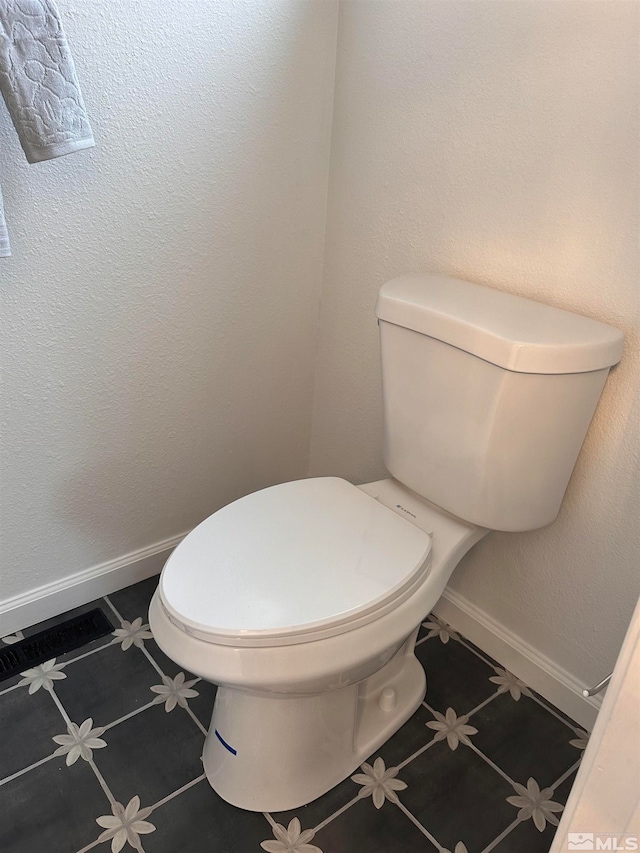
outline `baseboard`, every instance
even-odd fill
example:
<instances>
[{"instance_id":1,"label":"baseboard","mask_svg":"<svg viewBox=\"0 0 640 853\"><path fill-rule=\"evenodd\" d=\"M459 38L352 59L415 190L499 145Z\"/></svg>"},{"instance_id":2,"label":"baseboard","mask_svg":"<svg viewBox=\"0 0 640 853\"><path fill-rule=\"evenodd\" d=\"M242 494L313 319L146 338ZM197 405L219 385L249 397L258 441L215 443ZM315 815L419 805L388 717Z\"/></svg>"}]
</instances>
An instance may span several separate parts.
<instances>
[{"instance_id":1,"label":"baseboard","mask_svg":"<svg viewBox=\"0 0 640 853\"><path fill-rule=\"evenodd\" d=\"M115 559L81 571L49 584L44 585L17 596L0 601L0 636L4 636L47 619L159 573L170 553L187 534L182 534Z\"/></svg>"},{"instance_id":2,"label":"baseboard","mask_svg":"<svg viewBox=\"0 0 640 853\"><path fill-rule=\"evenodd\" d=\"M503 666L520 678L534 690L588 731L592 729L602 701L600 697L584 698L581 691L589 685L581 684L569 673L557 665L456 592L447 588L434 610L436 614Z\"/></svg>"}]
</instances>

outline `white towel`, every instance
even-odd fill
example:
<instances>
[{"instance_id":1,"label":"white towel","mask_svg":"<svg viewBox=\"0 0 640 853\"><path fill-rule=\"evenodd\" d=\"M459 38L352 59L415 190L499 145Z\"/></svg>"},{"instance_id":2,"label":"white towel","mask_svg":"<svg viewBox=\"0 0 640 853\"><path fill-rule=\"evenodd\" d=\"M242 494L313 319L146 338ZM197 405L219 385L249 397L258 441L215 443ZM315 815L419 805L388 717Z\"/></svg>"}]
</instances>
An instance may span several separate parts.
<instances>
[{"instance_id":1,"label":"white towel","mask_svg":"<svg viewBox=\"0 0 640 853\"><path fill-rule=\"evenodd\" d=\"M58 157L95 145L76 75L74 65L56 7L52 0L0 0L0 88L27 159L31 163ZM0 194L0 257L9 255L10 251Z\"/></svg>"}]
</instances>

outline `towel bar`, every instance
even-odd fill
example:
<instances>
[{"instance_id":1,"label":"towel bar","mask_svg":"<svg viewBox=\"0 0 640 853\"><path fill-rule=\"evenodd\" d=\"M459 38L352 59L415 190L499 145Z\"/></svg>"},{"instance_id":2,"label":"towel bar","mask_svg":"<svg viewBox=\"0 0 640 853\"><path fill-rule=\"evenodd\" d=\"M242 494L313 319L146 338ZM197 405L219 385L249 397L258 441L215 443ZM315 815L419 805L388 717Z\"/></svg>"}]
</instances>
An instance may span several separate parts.
<instances>
[{"instance_id":1,"label":"towel bar","mask_svg":"<svg viewBox=\"0 0 640 853\"><path fill-rule=\"evenodd\" d=\"M590 689L584 689L581 694L586 698L591 697L597 694L607 687L609 683L612 676L612 673L611 673L592 688Z\"/></svg>"}]
</instances>

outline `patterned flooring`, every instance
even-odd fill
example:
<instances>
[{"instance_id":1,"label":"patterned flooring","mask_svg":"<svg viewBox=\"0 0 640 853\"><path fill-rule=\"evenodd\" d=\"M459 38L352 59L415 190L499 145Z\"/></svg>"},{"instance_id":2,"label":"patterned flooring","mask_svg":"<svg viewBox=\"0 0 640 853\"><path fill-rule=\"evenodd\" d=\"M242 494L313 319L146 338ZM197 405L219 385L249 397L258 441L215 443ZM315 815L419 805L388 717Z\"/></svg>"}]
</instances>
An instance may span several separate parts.
<instances>
[{"instance_id":1,"label":"patterned flooring","mask_svg":"<svg viewBox=\"0 0 640 853\"><path fill-rule=\"evenodd\" d=\"M417 653L427 673L427 697L417 712L355 775L309 805L288 813L263 814L240 811L220 799L204 779L200 755L215 696L215 687L179 670L157 647L147 626L147 608L158 578L153 578L71 612L76 614L100 606L114 625L114 634L0 683L0 717L3 734L0 750L0 849L5 853L76 853L129 850L144 853L395 853L547 853L586 743L587 734L472 645L433 617L422 626ZM69 613L23 632L25 637L68 617ZM23 633L2 639L7 645Z\"/></svg>"}]
</instances>

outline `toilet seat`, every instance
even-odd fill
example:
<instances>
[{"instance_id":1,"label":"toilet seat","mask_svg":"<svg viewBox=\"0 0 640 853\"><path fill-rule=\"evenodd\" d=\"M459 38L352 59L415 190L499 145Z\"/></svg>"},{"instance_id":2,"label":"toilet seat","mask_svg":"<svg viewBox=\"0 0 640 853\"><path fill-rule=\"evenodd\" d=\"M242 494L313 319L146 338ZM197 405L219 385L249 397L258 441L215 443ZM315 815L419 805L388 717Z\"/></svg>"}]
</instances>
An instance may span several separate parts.
<instances>
[{"instance_id":1,"label":"toilet seat","mask_svg":"<svg viewBox=\"0 0 640 853\"><path fill-rule=\"evenodd\" d=\"M187 633L211 643L238 646L278 646L306 642L346 632L382 616L411 596L430 571L431 536L347 481L337 478L315 478L280 484L249 495L219 510L196 527L176 548L165 565L159 587L159 600L172 623Z\"/></svg>"}]
</instances>

